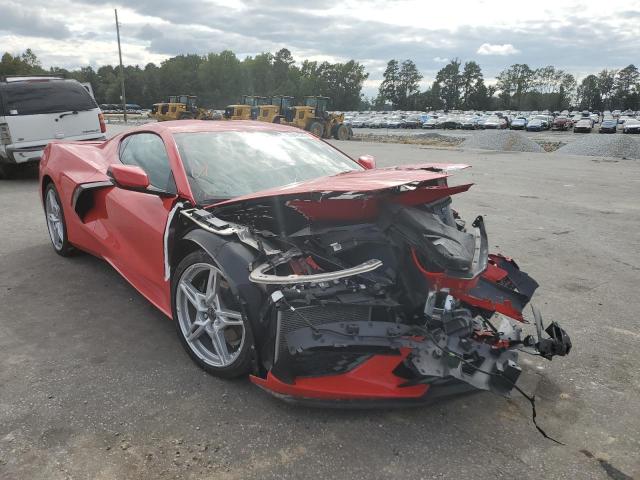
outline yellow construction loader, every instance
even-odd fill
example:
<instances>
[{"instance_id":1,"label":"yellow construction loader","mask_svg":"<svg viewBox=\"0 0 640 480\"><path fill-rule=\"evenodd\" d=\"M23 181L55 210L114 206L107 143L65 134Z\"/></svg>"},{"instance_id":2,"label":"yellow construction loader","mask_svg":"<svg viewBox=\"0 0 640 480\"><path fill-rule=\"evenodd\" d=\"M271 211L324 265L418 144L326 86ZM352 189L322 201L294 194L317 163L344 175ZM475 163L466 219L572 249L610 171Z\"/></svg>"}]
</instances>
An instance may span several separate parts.
<instances>
[{"instance_id":1,"label":"yellow construction loader","mask_svg":"<svg viewBox=\"0 0 640 480\"><path fill-rule=\"evenodd\" d=\"M247 120L254 119L257 115L257 110L260 106L268 103L267 97L243 95L240 104L230 105L225 108L224 119L231 120Z\"/></svg>"},{"instance_id":2,"label":"yellow construction loader","mask_svg":"<svg viewBox=\"0 0 640 480\"><path fill-rule=\"evenodd\" d=\"M280 119L284 116L284 112L293 105L294 97L279 95L269 97L269 103L257 106L253 112L252 119L269 123L280 123Z\"/></svg>"},{"instance_id":3,"label":"yellow construction loader","mask_svg":"<svg viewBox=\"0 0 640 480\"><path fill-rule=\"evenodd\" d=\"M294 106L284 109L283 115L280 115L275 122L298 127L308 131L321 138L334 138L340 140L349 140L353 135L351 128L344 123L344 115L329 113L327 110L329 98L320 96L308 96L304 98L304 105Z\"/></svg>"},{"instance_id":4,"label":"yellow construction loader","mask_svg":"<svg viewBox=\"0 0 640 480\"><path fill-rule=\"evenodd\" d=\"M156 103L152 107L150 116L159 121L180 120L189 119L212 120L214 116L210 111L197 106L197 97L188 95L178 95L176 96L170 96L167 102Z\"/></svg>"}]
</instances>

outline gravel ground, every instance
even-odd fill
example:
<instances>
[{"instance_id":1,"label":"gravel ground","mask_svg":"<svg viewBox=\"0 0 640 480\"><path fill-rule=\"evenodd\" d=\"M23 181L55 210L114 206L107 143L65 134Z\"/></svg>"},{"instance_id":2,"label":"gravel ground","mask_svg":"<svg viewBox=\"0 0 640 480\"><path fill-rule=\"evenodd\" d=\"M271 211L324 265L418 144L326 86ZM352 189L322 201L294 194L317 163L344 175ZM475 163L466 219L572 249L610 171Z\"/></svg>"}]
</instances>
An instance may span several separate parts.
<instances>
[{"instance_id":1,"label":"gravel ground","mask_svg":"<svg viewBox=\"0 0 640 480\"><path fill-rule=\"evenodd\" d=\"M463 137L459 137L432 132L413 134L399 135L389 135L369 133L361 134L356 132L352 140L359 141L385 143L397 143L423 145L439 147L454 147L459 145L466 139Z\"/></svg>"},{"instance_id":2,"label":"gravel ground","mask_svg":"<svg viewBox=\"0 0 640 480\"><path fill-rule=\"evenodd\" d=\"M557 150L558 153L563 154L610 157L628 159L640 159L640 139L624 134L603 134L599 135L587 135Z\"/></svg>"},{"instance_id":3,"label":"gravel ground","mask_svg":"<svg viewBox=\"0 0 640 480\"><path fill-rule=\"evenodd\" d=\"M494 131L485 131L480 134L474 135L463 142L461 146L468 149L474 149L517 152L540 152L544 151L542 147L535 142L518 132L505 130L496 130Z\"/></svg>"}]
</instances>

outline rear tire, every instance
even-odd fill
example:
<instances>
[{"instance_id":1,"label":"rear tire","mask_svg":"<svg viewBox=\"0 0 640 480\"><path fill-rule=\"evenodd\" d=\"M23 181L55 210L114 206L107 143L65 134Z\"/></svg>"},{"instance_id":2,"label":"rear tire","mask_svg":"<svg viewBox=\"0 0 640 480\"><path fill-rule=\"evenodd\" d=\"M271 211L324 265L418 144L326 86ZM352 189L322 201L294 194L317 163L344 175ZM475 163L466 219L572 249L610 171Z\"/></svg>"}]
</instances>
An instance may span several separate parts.
<instances>
[{"instance_id":1,"label":"rear tire","mask_svg":"<svg viewBox=\"0 0 640 480\"><path fill-rule=\"evenodd\" d=\"M283 117L279 116L278 116L274 117L274 118L272 123L276 124L280 124L281 122L281 118Z\"/></svg>"},{"instance_id":2,"label":"rear tire","mask_svg":"<svg viewBox=\"0 0 640 480\"><path fill-rule=\"evenodd\" d=\"M189 113L181 113L179 117L179 120L192 120L195 118L193 114Z\"/></svg>"},{"instance_id":3,"label":"rear tire","mask_svg":"<svg viewBox=\"0 0 640 480\"><path fill-rule=\"evenodd\" d=\"M64 257L71 256L74 252L74 247L69 243L68 239L66 223L62 203L55 187L53 183L49 183L45 190L44 197L45 217L51 242L55 252Z\"/></svg>"},{"instance_id":4,"label":"rear tire","mask_svg":"<svg viewBox=\"0 0 640 480\"><path fill-rule=\"evenodd\" d=\"M309 126L308 131L319 138L323 138L324 131L324 127L321 122L316 121L312 121Z\"/></svg>"}]
</instances>

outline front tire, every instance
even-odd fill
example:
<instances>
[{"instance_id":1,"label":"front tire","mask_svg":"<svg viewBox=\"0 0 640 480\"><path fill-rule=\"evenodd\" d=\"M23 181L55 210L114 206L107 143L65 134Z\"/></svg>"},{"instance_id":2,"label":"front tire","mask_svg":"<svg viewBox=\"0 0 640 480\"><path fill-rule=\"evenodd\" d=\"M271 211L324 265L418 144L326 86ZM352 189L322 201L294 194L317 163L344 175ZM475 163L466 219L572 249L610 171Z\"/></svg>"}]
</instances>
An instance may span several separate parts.
<instances>
[{"instance_id":1,"label":"front tire","mask_svg":"<svg viewBox=\"0 0 640 480\"><path fill-rule=\"evenodd\" d=\"M55 252L63 257L67 257L73 254L74 250L73 246L69 243L68 239L66 223L63 208L57 191L53 183L49 183L45 189L44 198L45 216L50 239Z\"/></svg>"},{"instance_id":2,"label":"front tire","mask_svg":"<svg viewBox=\"0 0 640 480\"><path fill-rule=\"evenodd\" d=\"M314 135L319 138L323 138L324 131L324 127L321 122L316 121L312 121L309 126L308 131Z\"/></svg>"},{"instance_id":3,"label":"front tire","mask_svg":"<svg viewBox=\"0 0 640 480\"><path fill-rule=\"evenodd\" d=\"M212 258L203 251L195 251L188 255L179 263L172 280L172 312L178 336L184 348L195 363L209 373L222 378L235 378L246 374L250 371L252 362L253 337L249 322L243 310L240 299L236 296L232 285Z\"/></svg>"},{"instance_id":4,"label":"front tire","mask_svg":"<svg viewBox=\"0 0 640 480\"><path fill-rule=\"evenodd\" d=\"M349 140L350 136L349 128L348 126L344 124L339 124L341 125L338 125L334 134L335 139L344 141L345 140Z\"/></svg>"}]
</instances>

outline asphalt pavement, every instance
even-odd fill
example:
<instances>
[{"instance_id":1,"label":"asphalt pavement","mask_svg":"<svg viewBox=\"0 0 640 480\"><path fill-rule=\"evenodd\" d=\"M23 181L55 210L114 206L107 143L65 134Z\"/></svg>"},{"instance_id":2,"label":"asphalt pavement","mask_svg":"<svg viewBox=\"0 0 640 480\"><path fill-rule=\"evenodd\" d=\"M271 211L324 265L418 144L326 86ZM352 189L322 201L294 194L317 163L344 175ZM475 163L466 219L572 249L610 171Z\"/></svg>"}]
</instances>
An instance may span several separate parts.
<instances>
[{"instance_id":1,"label":"asphalt pavement","mask_svg":"<svg viewBox=\"0 0 640 480\"><path fill-rule=\"evenodd\" d=\"M571 355L549 361L523 356L522 388L536 396L539 424L565 446L543 438L532 425L530 404L516 393L508 400L489 393L479 393L423 408L353 411L293 407L270 397L245 380L227 381L208 376L194 365L180 346L172 323L143 298L107 264L86 254L67 259L57 256L50 247L34 174L0 183L0 442L0 476L3 480L42 479L138 479L142 478L279 479L415 479L428 478L617 479L640 478L640 320L640 165L639 161L533 153L480 152L431 149L412 145L335 142L350 155L373 154L381 166L426 161L469 163L473 168L457 174L451 183L475 182L471 190L454 198L454 205L467 220L484 214L492 250L511 256L542 285L534 298L547 320L558 320L573 338Z\"/></svg>"}]
</instances>

